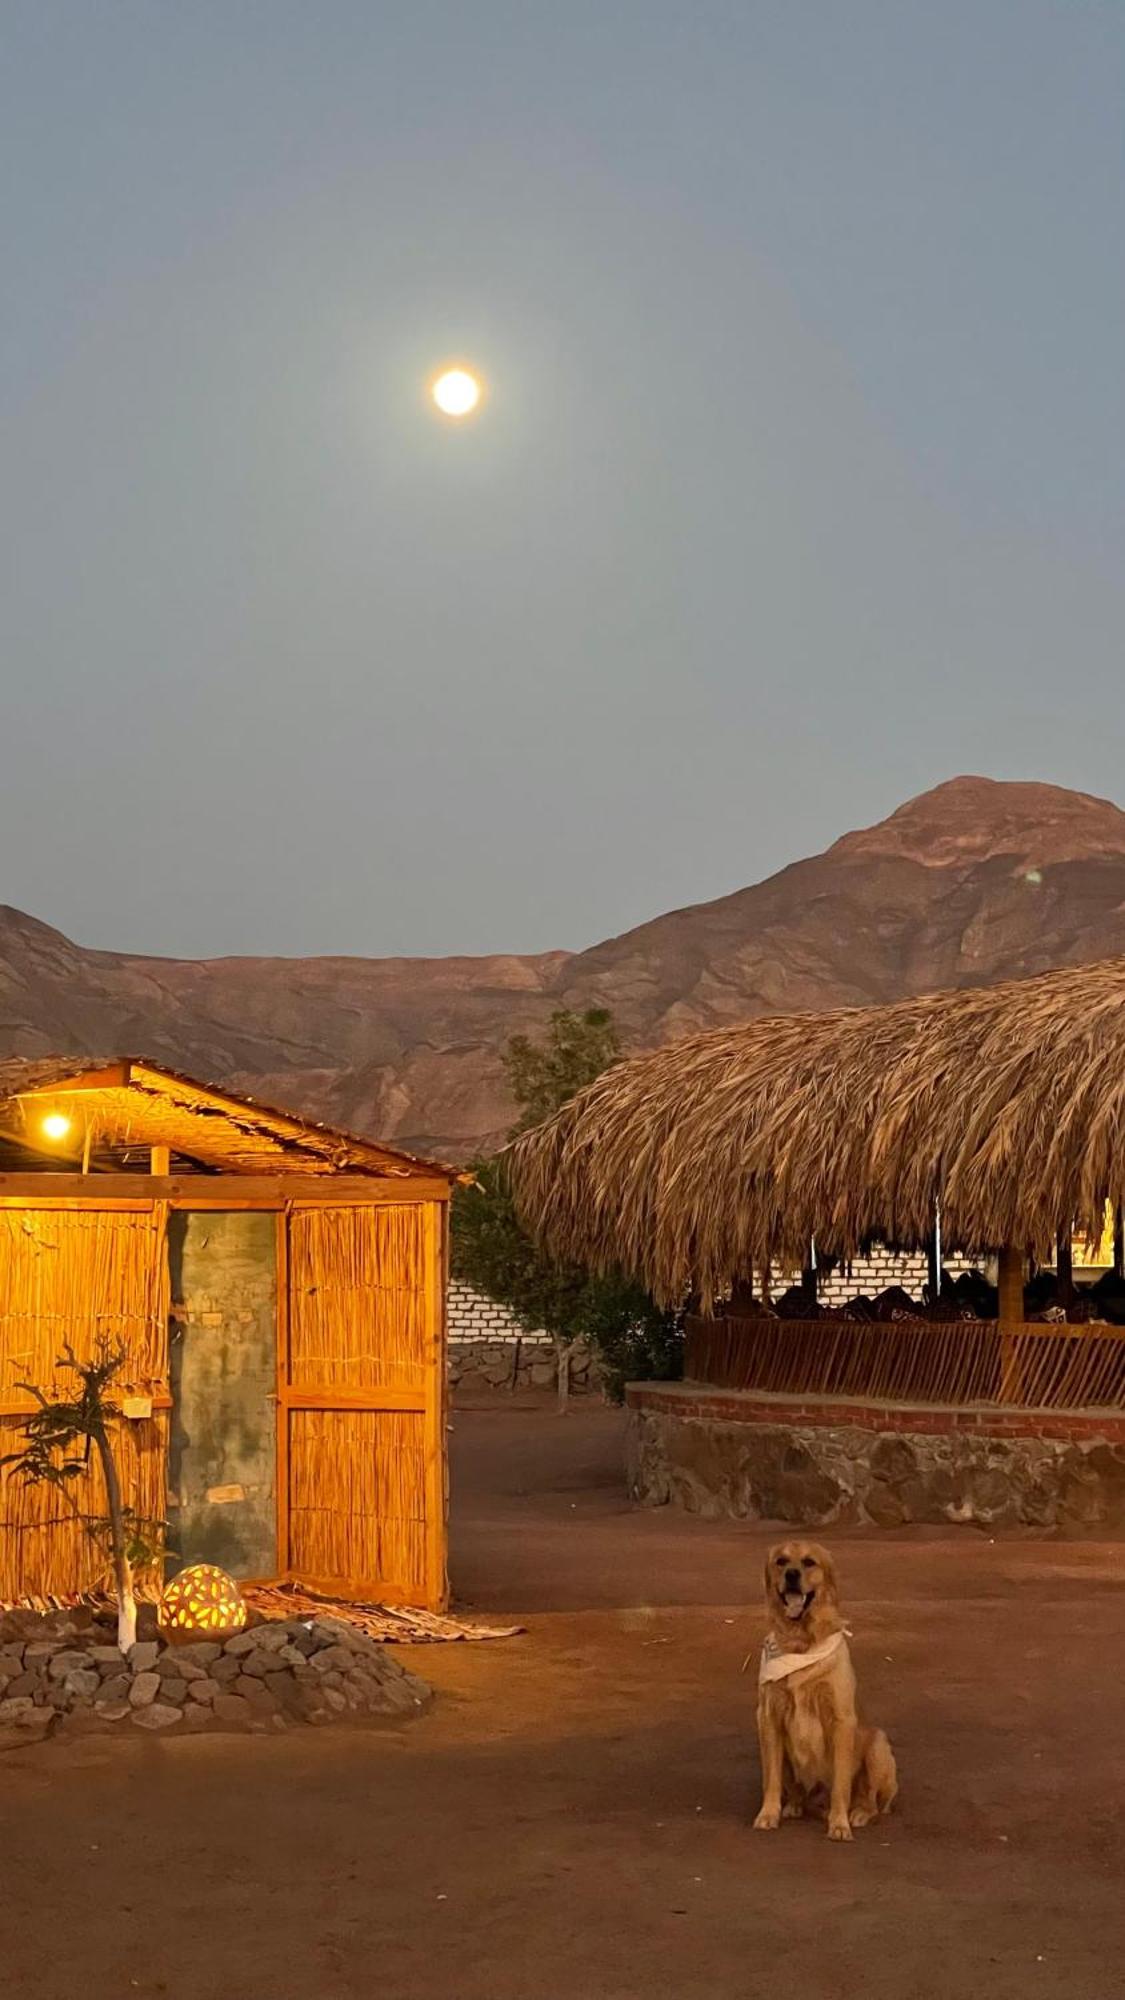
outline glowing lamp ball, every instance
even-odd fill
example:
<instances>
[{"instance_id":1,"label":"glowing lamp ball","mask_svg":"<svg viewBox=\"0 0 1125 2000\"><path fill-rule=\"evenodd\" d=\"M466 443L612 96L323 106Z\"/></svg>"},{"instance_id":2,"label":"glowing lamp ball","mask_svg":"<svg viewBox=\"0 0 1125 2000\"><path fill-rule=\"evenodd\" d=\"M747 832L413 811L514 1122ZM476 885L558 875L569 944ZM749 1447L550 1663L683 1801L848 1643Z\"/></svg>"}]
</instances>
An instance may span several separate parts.
<instances>
[{"instance_id":1,"label":"glowing lamp ball","mask_svg":"<svg viewBox=\"0 0 1125 2000\"><path fill-rule=\"evenodd\" d=\"M160 1625L166 1638L173 1643L200 1640L223 1641L240 1633L247 1621L247 1608L236 1582L219 1567L208 1564L198 1564L183 1569L167 1585L161 1598Z\"/></svg>"}]
</instances>

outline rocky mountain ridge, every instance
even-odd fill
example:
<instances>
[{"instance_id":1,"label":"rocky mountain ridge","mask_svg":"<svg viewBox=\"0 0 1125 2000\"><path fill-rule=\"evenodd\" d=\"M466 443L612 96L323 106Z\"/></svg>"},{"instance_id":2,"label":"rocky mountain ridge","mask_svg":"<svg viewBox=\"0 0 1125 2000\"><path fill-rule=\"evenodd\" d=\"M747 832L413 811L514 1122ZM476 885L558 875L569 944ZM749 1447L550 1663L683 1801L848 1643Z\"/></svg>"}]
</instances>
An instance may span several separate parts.
<instances>
[{"instance_id":1,"label":"rocky mountain ridge","mask_svg":"<svg viewBox=\"0 0 1125 2000\"><path fill-rule=\"evenodd\" d=\"M1125 952L1125 813L1110 802L1052 786L962 776L914 799L873 827L846 834L826 850L730 895L664 915L584 951L437 959L357 958L170 960L87 949L19 910L0 908L0 1055L141 1053L411 1148L461 1159L496 1140L510 1120L499 1053L511 1033L541 1028L554 1007L609 1006L628 1046L644 1046L758 1014L885 1001L923 991L996 980Z\"/></svg>"}]
</instances>

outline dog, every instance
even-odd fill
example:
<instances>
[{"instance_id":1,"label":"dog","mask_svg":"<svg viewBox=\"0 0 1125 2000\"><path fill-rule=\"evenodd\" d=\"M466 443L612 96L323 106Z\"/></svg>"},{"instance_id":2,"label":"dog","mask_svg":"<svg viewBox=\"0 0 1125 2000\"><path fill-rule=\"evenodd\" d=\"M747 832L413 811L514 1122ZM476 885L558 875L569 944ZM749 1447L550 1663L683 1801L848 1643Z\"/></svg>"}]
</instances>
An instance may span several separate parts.
<instances>
[{"instance_id":1,"label":"dog","mask_svg":"<svg viewBox=\"0 0 1125 2000\"><path fill-rule=\"evenodd\" d=\"M763 1800L754 1825L757 1830L775 1831L783 1818L801 1818L807 1810L827 1810L829 1840L850 1841L854 1829L889 1811L898 1792L895 1759L884 1731L858 1723L856 1708L856 1681L839 1604L835 1570L830 1554L818 1544L789 1539L770 1550L765 1562L765 1595L769 1627L761 1658L757 1716L762 1768Z\"/></svg>"}]
</instances>

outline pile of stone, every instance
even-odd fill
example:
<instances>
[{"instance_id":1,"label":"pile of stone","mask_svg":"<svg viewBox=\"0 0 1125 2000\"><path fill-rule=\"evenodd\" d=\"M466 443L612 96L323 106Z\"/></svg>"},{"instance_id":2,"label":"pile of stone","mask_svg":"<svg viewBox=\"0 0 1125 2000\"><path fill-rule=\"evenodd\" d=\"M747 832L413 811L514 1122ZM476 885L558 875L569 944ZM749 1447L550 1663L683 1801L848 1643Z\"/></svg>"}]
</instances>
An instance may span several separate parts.
<instances>
[{"instance_id":1,"label":"pile of stone","mask_svg":"<svg viewBox=\"0 0 1125 2000\"><path fill-rule=\"evenodd\" d=\"M83 1611L42 1614L20 1611L0 1614L0 1749L42 1738L56 1726L177 1733L211 1730L281 1731L291 1726L376 1717L403 1719L417 1714L431 1698L428 1686L393 1660L385 1648L345 1621L324 1617L263 1621L227 1640L168 1644L150 1627L124 1657L114 1642L113 1625Z\"/></svg>"}]
</instances>

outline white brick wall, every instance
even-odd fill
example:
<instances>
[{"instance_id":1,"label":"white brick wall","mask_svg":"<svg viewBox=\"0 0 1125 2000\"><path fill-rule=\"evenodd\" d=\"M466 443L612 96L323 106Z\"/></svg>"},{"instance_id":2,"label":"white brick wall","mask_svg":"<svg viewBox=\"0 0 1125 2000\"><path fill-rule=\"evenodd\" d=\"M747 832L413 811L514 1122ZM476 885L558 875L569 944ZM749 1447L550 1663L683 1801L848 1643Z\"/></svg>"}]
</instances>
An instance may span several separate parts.
<instances>
[{"instance_id":1,"label":"white brick wall","mask_svg":"<svg viewBox=\"0 0 1125 2000\"><path fill-rule=\"evenodd\" d=\"M881 1247L875 1247L868 1258L855 1260L850 1267L838 1265L828 1279L822 1279L818 1285L818 1298L824 1305L841 1305L861 1293L873 1296L893 1285L900 1286L914 1297L920 1298L927 1279L927 1259L924 1253L894 1254ZM971 1259L959 1256L943 1257L943 1269L952 1279L974 1267Z\"/></svg>"},{"instance_id":2,"label":"white brick wall","mask_svg":"<svg viewBox=\"0 0 1125 2000\"><path fill-rule=\"evenodd\" d=\"M840 1305L861 1292L872 1296L896 1284L918 1298L927 1279L927 1261L924 1253L896 1255L878 1246L866 1259L856 1259L850 1267L838 1266L827 1279L821 1279L817 1297L825 1304ZM464 1284L452 1282L448 1294L448 1331L450 1341L515 1340L522 1331L509 1309L482 1296ZM943 1259L943 1268L952 1278L973 1267L971 1259L952 1255ZM775 1297L800 1276L775 1274L773 1286ZM547 1339L545 1333L521 1334L524 1340Z\"/></svg>"},{"instance_id":3,"label":"white brick wall","mask_svg":"<svg viewBox=\"0 0 1125 2000\"><path fill-rule=\"evenodd\" d=\"M451 1342L488 1340L547 1339L545 1333L525 1334L508 1308L476 1293L467 1285L454 1281L449 1286L447 1305L448 1336Z\"/></svg>"}]
</instances>

